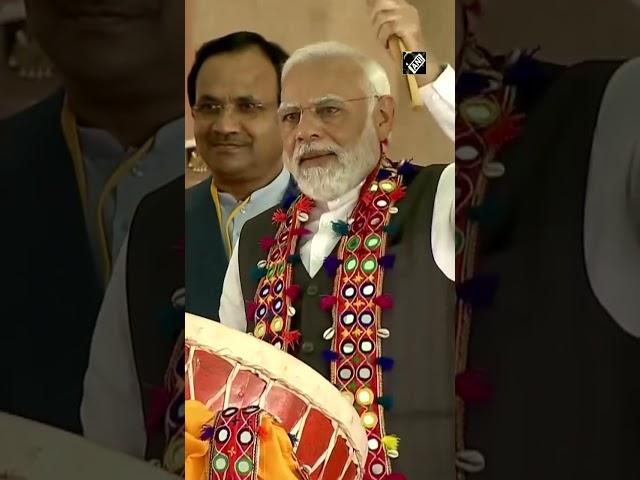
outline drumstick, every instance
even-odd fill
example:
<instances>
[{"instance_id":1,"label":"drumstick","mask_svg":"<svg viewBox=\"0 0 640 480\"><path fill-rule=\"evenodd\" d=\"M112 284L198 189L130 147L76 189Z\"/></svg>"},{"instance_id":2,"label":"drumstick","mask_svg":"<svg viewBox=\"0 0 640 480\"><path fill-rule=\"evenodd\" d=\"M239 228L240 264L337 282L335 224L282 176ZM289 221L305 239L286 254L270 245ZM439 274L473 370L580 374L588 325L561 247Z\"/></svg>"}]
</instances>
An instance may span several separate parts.
<instances>
[{"instance_id":1,"label":"drumstick","mask_svg":"<svg viewBox=\"0 0 640 480\"><path fill-rule=\"evenodd\" d=\"M423 104L416 78L414 74L407 74L406 77L410 93L411 101L411 105L413 109L418 109L422 108ZM402 59L402 51L408 51L402 40L398 37L394 37L391 41L393 43L392 48L394 48L400 52L400 58Z\"/></svg>"}]
</instances>

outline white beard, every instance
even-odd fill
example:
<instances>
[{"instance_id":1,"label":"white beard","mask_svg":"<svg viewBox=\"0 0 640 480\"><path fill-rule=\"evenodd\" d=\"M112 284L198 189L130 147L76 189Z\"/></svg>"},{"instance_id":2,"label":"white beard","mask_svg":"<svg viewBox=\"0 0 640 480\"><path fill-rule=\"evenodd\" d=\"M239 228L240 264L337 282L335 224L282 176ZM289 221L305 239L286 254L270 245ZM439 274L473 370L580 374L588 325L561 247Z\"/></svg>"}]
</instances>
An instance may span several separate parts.
<instances>
[{"instance_id":1,"label":"white beard","mask_svg":"<svg viewBox=\"0 0 640 480\"><path fill-rule=\"evenodd\" d=\"M283 156L285 166L293 176L302 192L314 200L326 202L339 198L354 188L367 177L379 160L379 143L372 119L369 119L356 145L351 149L345 149L331 143L321 142L315 142L308 144L299 144L290 158L285 152ZM333 153L337 156L325 166L306 167L299 164L301 156L310 153Z\"/></svg>"}]
</instances>

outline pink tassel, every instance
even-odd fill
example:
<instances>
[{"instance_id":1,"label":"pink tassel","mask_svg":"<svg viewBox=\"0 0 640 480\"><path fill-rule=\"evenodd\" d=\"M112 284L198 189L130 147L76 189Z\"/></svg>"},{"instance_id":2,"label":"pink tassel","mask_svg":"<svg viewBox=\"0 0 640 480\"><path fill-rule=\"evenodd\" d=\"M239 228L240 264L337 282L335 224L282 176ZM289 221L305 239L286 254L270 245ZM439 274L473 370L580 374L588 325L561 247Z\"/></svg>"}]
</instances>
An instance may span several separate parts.
<instances>
[{"instance_id":1,"label":"pink tassel","mask_svg":"<svg viewBox=\"0 0 640 480\"><path fill-rule=\"evenodd\" d=\"M493 388L489 380L487 375L482 372L476 371L467 371L457 374L455 380L455 386L456 394L466 402L473 404L479 404L486 403L492 399L493 395Z\"/></svg>"},{"instance_id":2,"label":"pink tassel","mask_svg":"<svg viewBox=\"0 0 640 480\"><path fill-rule=\"evenodd\" d=\"M185 240L186 239L182 238L181 239L177 241L176 246L175 244L174 249L178 251L179 255L182 257L184 257L185 253Z\"/></svg>"},{"instance_id":3,"label":"pink tassel","mask_svg":"<svg viewBox=\"0 0 640 480\"><path fill-rule=\"evenodd\" d=\"M268 436L268 433L265 427L261 425L260 425L257 430L257 433L258 437L262 440L266 440Z\"/></svg>"},{"instance_id":4,"label":"pink tassel","mask_svg":"<svg viewBox=\"0 0 640 480\"><path fill-rule=\"evenodd\" d=\"M294 284L287 288L285 292L286 296L290 298L294 302L298 297L300 293L301 289L299 285Z\"/></svg>"},{"instance_id":5,"label":"pink tassel","mask_svg":"<svg viewBox=\"0 0 640 480\"><path fill-rule=\"evenodd\" d=\"M314 201L311 198L304 196L299 201L297 205L298 211L304 213L310 213L314 205Z\"/></svg>"},{"instance_id":6,"label":"pink tassel","mask_svg":"<svg viewBox=\"0 0 640 480\"><path fill-rule=\"evenodd\" d=\"M257 303L253 302L251 302L247 304L246 311L246 317L248 321L253 321L254 319L255 314L258 307Z\"/></svg>"},{"instance_id":7,"label":"pink tassel","mask_svg":"<svg viewBox=\"0 0 640 480\"><path fill-rule=\"evenodd\" d=\"M265 236L260 239L259 244L262 250L266 252L268 252L275 243L275 239L271 237Z\"/></svg>"},{"instance_id":8,"label":"pink tassel","mask_svg":"<svg viewBox=\"0 0 640 480\"><path fill-rule=\"evenodd\" d=\"M394 304L394 302L393 297L387 294L385 294L375 298L373 302L378 306L384 310L393 308Z\"/></svg>"},{"instance_id":9,"label":"pink tassel","mask_svg":"<svg viewBox=\"0 0 640 480\"><path fill-rule=\"evenodd\" d=\"M392 202L397 202L405 197L406 193L406 188L405 186L401 186L389 194L389 197Z\"/></svg>"},{"instance_id":10,"label":"pink tassel","mask_svg":"<svg viewBox=\"0 0 640 480\"><path fill-rule=\"evenodd\" d=\"M161 388L155 387L151 393L149 412L145 421L147 429L154 430L161 428L168 408L171 401L171 396L169 391L165 388Z\"/></svg>"},{"instance_id":11,"label":"pink tassel","mask_svg":"<svg viewBox=\"0 0 640 480\"><path fill-rule=\"evenodd\" d=\"M333 306L337 303L337 296L332 296L326 295L321 297L320 305L321 309L325 311L331 310Z\"/></svg>"},{"instance_id":12,"label":"pink tassel","mask_svg":"<svg viewBox=\"0 0 640 480\"><path fill-rule=\"evenodd\" d=\"M296 330L292 330L294 331L287 331L282 334L283 339L285 344L294 347L298 345L302 336L300 332Z\"/></svg>"},{"instance_id":13,"label":"pink tassel","mask_svg":"<svg viewBox=\"0 0 640 480\"><path fill-rule=\"evenodd\" d=\"M272 221L274 224L286 222L287 216L285 212L281 209L277 209L274 213L272 217Z\"/></svg>"},{"instance_id":14,"label":"pink tassel","mask_svg":"<svg viewBox=\"0 0 640 480\"><path fill-rule=\"evenodd\" d=\"M301 228L292 229L290 232L292 235L303 236L308 235L312 233L309 229L303 227Z\"/></svg>"}]
</instances>

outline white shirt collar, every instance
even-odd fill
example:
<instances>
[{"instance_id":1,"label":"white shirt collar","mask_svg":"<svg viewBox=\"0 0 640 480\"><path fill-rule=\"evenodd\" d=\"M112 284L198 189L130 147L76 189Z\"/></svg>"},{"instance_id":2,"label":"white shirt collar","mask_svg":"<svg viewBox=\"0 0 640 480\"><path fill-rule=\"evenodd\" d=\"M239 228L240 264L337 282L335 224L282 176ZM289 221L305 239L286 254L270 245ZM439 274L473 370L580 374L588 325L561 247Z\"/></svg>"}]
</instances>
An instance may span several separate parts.
<instances>
[{"instance_id":1,"label":"white shirt collar","mask_svg":"<svg viewBox=\"0 0 640 480\"><path fill-rule=\"evenodd\" d=\"M247 204L266 202L272 200L274 195L281 197L283 192L286 188L290 180L290 173L283 167L278 176L268 184L252 193L249 198ZM232 208L239 203L234 196L228 193L219 191L218 194L221 205L224 208ZM280 199L279 197L275 203L277 203Z\"/></svg>"}]
</instances>

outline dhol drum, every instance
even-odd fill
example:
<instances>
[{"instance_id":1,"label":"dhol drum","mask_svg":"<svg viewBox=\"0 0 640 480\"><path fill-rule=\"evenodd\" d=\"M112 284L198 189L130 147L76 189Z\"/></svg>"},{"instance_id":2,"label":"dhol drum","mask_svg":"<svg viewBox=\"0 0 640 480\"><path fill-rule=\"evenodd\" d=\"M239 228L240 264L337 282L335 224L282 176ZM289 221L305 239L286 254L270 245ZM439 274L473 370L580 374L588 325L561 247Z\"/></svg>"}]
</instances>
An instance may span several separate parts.
<instances>
[{"instance_id":1,"label":"dhol drum","mask_svg":"<svg viewBox=\"0 0 640 480\"><path fill-rule=\"evenodd\" d=\"M198 400L212 412L218 412L218 423L226 426L240 421L246 430L252 428L251 418L262 413L275 420L293 439L294 456L307 477L312 480L362 480L367 452L367 437L356 411L330 382L306 364L262 341L242 332L232 330L216 322L186 313L185 326L185 395L187 400ZM234 464L233 459L223 455L218 463L212 455L208 462L211 473L216 467L233 469L248 472L255 459L249 459L242 465ZM233 446L233 452L245 442L249 442L256 436L240 430ZM210 474L206 478L260 478L257 476L217 476ZM230 436L226 428L222 431L225 443Z\"/></svg>"},{"instance_id":2,"label":"dhol drum","mask_svg":"<svg viewBox=\"0 0 640 480\"><path fill-rule=\"evenodd\" d=\"M120 479L153 480L175 480L180 478L166 472L155 466L123 454L108 450L76 435L19 417L0 413L0 479L17 480L49 480L54 479L77 480L107 480Z\"/></svg>"}]
</instances>

